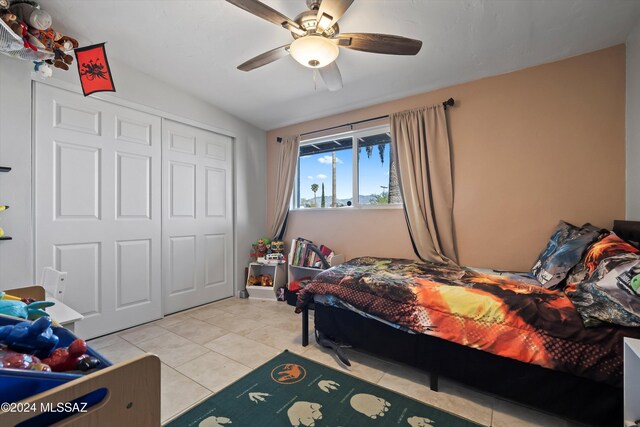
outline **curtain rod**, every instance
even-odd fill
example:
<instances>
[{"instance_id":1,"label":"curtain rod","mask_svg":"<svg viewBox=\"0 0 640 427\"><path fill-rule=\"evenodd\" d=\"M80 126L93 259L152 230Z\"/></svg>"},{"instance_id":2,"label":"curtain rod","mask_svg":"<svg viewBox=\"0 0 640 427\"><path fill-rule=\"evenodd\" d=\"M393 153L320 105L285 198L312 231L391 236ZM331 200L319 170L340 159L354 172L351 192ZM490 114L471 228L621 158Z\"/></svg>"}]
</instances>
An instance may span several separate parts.
<instances>
[{"instance_id":1,"label":"curtain rod","mask_svg":"<svg viewBox=\"0 0 640 427\"><path fill-rule=\"evenodd\" d=\"M389 115L385 115L377 117L348 123L341 125L326 128L309 132L301 133L300 136L303 136L335 129L342 128L342 127L351 126L377 120L383 119L389 117ZM454 106L455 102L454 98L450 98L442 103L446 111L447 107ZM277 137L277 142L280 143L283 141L282 137Z\"/></svg>"}]
</instances>

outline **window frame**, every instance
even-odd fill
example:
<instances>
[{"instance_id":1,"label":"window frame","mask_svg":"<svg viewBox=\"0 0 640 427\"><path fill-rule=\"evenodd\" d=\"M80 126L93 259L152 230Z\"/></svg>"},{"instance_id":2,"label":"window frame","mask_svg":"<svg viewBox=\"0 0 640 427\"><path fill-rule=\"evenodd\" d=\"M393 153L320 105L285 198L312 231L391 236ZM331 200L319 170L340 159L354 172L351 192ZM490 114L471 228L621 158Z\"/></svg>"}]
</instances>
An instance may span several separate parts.
<instances>
[{"instance_id":1,"label":"window frame","mask_svg":"<svg viewBox=\"0 0 640 427\"><path fill-rule=\"evenodd\" d=\"M383 204L359 204L359 161L360 157L359 138L385 133L390 134L390 124L385 124L357 130L353 130L309 139L301 140L300 147L313 144L321 143L338 139L351 138L352 159L352 206L334 207L329 206L324 208L320 207L307 208L303 207L296 207L296 203L299 199L300 185L300 156L298 152L298 156L294 186L292 197L290 203L290 210L295 211L324 211L382 209L402 209L405 203Z\"/></svg>"}]
</instances>

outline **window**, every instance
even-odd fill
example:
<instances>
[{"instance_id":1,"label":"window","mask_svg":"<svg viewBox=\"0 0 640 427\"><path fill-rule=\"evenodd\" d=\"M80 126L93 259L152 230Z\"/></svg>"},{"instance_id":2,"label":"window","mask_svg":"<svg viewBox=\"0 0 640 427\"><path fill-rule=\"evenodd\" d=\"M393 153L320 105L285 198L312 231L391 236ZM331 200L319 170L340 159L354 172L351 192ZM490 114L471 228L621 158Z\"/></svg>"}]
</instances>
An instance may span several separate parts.
<instances>
[{"instance_id":1,"label":"window","mask_svg":"<svg viewBox=\"0 0 640 427\"><path fill-rule=\"evenodd\" d=\"M317 208L350 206L353 202L352 197L352 166L353 162L352 147L352 137L338 138L305 144L300 146L298 169L297 192L298 196L295 208Z\"/></svg>"},{"instance_id":2,"label":"window","mask_svg":"<svg viewBox=\"0 0 640 427\"><path fill-rule=\"evenodd\" d=\"M296 186L292 202L293 208L332 208L400 205L402 201L399 190L391 148L391 140L388 126L315 139L302 142L300 146Z\"/></svg>"}]
</instances>

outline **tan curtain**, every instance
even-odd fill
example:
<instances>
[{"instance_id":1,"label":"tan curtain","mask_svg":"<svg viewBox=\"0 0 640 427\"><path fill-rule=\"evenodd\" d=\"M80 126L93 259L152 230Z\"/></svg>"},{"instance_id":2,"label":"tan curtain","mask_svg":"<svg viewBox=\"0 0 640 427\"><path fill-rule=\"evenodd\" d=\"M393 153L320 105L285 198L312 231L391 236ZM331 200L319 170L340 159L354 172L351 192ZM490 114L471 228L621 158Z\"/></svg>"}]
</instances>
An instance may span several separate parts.
<instances>
[{"instance_id":1,"label":"tan curtain","mask_svg":"<svg viewBox=\"0 0 640 427\"><path fill-rule=\"evenodd\" d=\"M284 137L282 142L278 144L278 154L277 152L278 166L276 172L274 210L274 217L270 232L270 235L275 239L281 238L284 233L288 213L295 180L298 159L300 136Z\"/></svg>"},{"instance_id":2,"label":"tan curtain","mask_svg":"<svg viewBox=\"0 0 640 427\"><path fill-rule=\"evenodd\" d=\"M453 235L453 191L450 146L445 108L442 104L432 107L425 107L392 114L390 117L393 149L397 164L399 182L404 205L406 219L415 252L421 260L441 263L458 262Z\"/></svg>"}]
</instances>

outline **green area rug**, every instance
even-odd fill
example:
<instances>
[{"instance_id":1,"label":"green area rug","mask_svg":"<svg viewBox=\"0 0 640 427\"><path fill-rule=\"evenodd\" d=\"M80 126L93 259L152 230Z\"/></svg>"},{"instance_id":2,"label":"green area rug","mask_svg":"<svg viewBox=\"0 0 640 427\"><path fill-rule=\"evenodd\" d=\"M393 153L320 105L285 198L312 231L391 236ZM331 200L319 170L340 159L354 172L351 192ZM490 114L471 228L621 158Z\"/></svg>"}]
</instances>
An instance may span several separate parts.
<instances>
[{"instance_id":1,"label":"green area rug","mask_svg":"<svg viewBox=\"0 0 640 427\"><path fill-rule=\"evenodd\" d=\"M292 353L285 351L268 362L170 422L167 427L187 426L208 427L240 427L297 426L331 427L366 426L457 427L479 426L473 422L317 363Z\"/></svg>"}]
</instances>

